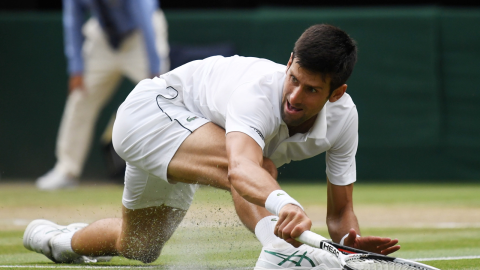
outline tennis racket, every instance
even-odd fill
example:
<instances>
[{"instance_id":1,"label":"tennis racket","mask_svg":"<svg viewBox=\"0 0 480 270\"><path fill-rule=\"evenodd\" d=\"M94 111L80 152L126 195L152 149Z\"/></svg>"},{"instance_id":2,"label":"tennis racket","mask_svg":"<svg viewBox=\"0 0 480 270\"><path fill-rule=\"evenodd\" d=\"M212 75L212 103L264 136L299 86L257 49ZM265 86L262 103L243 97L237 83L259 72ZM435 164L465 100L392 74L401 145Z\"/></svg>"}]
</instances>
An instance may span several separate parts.
<instances>
[{"instance_id":1,"label":"tennis racket","mask_svg":"<svg viewBox=\"0 0 480 270\"><path fill-rule=\"evenodd\" d=\"M340 264L344 270L381 270L385 269L392 270L440 270L440 269L420 263L404 259L386 256L345 246L334 243L319 235L310 231L305 231L296 240L303 243L326 251L338 258Z\"/></svg>"}]
</instances>

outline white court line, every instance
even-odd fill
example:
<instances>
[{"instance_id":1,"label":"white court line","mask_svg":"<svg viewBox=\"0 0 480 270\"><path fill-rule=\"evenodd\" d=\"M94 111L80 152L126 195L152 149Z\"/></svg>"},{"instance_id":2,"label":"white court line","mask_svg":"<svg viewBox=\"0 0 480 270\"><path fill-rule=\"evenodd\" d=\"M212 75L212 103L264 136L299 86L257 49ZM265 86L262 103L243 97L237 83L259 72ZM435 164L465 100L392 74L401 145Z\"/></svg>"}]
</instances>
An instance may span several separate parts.
<instances>
[{"instance_id":1,"label":"white court line","mask_svg":"<svg viewBox=\"0 0 480 270\"><path fill-rule=\"evenodd\" d=\"M167 270L186 269L213 269L211 268L200 268L196 267L190 268L170 266L158 265L141 266L137 265L125 266L120 265L118 266L99 266L85 265L79 266L57 265L50 265L52 266L46 265L0 265L0 268L45 268L49 269L53 268L62 269L133 269L163 269ZM251 270L251 267L239 267L237 268L221 268L221 270Z\"/></svg>"},{"instance_id":2,"label":"white court line","mask_svg":"<svg viewBox=\"0 0 480 270\"><path fill-rule=\"evenodd\" d=\"M70 269L132 269L130 268L139 269L150 269L154 268L171 270L178 269L189 269L184 267L178 268L174 266L158 265L140 266L142 265L120 266L99 266L85 265L79 266L57 265L0 265L0 268L40 268L38 269L47 268ZM443 257L423 258L414 258L408 260L417 261L437 261L452 260L475 259L480 259L480 255L474 255L472 256ZM236 268L231 268L228 270L242 270L251 269L251 267L240 267ZM190 268L193 269L200 269L198 268Z\"/></svg>"},{"instance_id":3,"label":"white court line","mask_svg":"<svg viewBox=\"0 0 480 270\"><path fill-rule=\"evenodd\" d=\"M120 266L122 265L116 266L91 266L87 265L83 266L79 266L57 265L50 265L52 266L46 265L0 265L0 268L48 268L69 269L115 269L130 268L143 269L154 268L154 266L134 266L136 265L128 266ZM155 267L159 267L161 266L157 266Z\"/></svg>"},{"instance_id":4,"label":"white court line","mask_svg":"<svg viewBox=\"0 0 480 270\"><path fill-rule=\"evenodd\" d=\"M475 255L471 256L464 256L450 257L446 257L428 258L419 258L411 259L409 260L416 261L436 261L451 260L455 260L472 259L479 259L480 257L480 255Z\"/></svg>"}]
</instances>

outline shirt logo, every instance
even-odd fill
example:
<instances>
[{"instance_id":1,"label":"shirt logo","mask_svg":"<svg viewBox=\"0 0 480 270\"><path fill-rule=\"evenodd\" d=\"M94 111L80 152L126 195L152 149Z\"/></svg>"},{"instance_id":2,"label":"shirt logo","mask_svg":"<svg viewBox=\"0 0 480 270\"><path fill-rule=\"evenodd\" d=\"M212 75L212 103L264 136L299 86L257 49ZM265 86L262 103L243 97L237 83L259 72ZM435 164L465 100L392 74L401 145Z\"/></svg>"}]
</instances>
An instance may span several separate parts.
<instances>
[{"instance_id":1,"label":"shirt logo","mask_svg":"<svg viewBox=\"0 0 480 270\"><path fill-rule=\"evenodd\" d=\"M187 121L190 122L194 120L198 119L198 117L196 116L192 116L194 117L189 117L188 116Z\"/></svg>"},{"instance_id":2,"label":"shirt logo","mask_svg":"<svg viewBox=\"0 0 480 270\"><path fill-rule=\"evenodd\" d=\"M286 195L282 193L281 193L277 193L277 196Z\"/></svg>"},{"instance_id":3,"label":"shirt logo","mask_svg":"<svg viewBox=\"0 0 480 270\"><path fill-rule=\"evenodd\" d=\"M263 141L265 140L264 136L263 135L257 128L250 126L251 128L255 130L256 133L260 136Z\"/></svg>"}]
</instances>

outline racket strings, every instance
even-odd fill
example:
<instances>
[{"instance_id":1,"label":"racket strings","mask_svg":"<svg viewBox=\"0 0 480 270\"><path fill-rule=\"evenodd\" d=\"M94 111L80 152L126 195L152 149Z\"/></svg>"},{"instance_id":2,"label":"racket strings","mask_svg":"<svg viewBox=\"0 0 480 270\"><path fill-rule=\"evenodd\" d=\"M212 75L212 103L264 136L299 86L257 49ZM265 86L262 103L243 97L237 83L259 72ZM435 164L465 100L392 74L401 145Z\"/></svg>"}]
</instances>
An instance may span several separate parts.
<instances>
[{"instance_id":1,"label":"racket strings","mask_svg":"<svg viewBox=\"0 0 480 270\"><path fill-rule=\"evenodd\" d=\"M355 270L418 270L418 268L401 263L397 262L387 261L374 259L364 258L355 258L357 259L350 260L346 262L347 266L348 266Z\"/></svg>"}]
</instances>

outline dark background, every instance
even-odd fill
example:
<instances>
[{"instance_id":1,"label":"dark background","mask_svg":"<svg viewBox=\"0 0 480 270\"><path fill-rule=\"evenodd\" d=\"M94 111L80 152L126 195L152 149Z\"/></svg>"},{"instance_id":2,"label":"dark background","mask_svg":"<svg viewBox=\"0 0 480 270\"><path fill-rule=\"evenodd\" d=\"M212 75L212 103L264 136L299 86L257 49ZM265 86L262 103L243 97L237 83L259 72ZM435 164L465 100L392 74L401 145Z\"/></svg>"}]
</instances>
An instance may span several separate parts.
<instances>
[{"instance_id":1,"label":"dark background","mask_svg":"<svg viewBox=\"0 0 480 270\"><path fill-rule=\"evenodd\" d=\"M213 0L203 1L181 0L162 0L160 6L164 9L198 9L221 8L255 8L268 6L285 7L293 6L297 7L320 6L356 6L360 7L377 6L391 7L392 6L414 6L429 5L466 7L471 6L480 6L480 2L464 0L459 1L447 0L425 0L421 1L409 0L379 0L361 1L345 0L329 1L307 0ZM61 0L29 0L5 1L0 1L0 9L5 10L61 10Z\"/></svg>"},{"instance_id":2,"label":"dark background","mask_svg":"<svg viewBox=\"0 0 480 270\"><path fill-rule=\"evenodd\" d=\"M300 32L315 23L330 23L343 29L359 43L359 61L348 83L349 91L359 111L359 147L356 155L358 180L367 181L480 181L480 8L469 2L437 1L415 2L411 1L369 2L355 3L346 1L311 4L314 1L231 1L189 2L182 0L163 0L162 4L169 26L169 41L172 49L180 45L192 49L231 44L239 55L267 58L278 63L286 63L292 47ZM58 127L65 102L67 81L61 17L61 0L47 1L0 1L0 134L0 179L27 179L32 181L49 170L55 163L54 149ZM99 118L90 153L82 179L105 179L109 176L100 138L112 114L135 85L125 79L118 91ZM279 171L279 180L298 179L313 181L325 178L325 154L314 158L284 166Z\"/></svg>"}]
</instances>

